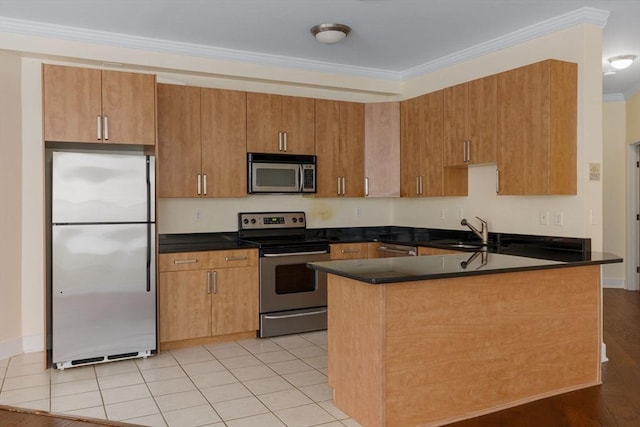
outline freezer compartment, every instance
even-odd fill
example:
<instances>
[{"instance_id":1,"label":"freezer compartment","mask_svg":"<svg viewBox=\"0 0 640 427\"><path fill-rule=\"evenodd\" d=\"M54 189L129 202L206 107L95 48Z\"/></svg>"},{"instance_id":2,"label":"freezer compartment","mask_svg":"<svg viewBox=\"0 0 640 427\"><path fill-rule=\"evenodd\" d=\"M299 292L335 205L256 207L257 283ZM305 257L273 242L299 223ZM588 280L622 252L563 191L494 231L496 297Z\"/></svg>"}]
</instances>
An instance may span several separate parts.
<instances>
[{"instance_id":1,"label":"freezer compartment","mask_svg":"<svg viewBox=\"0 0 640 427\"><path fill-rule=\"evenodd\" d=\"M85 223L142 222L155 222L155 158L151 156L68 152L52 152L52 224Z\"/></svg>"},{"instance_id":2,"label":"freezer compartment","mask_svg":"<svg viewBox=\"0 0 640 427\"><path fill-rule=\"evenodd\" d=\"M52 362L59 367L73 366L79 361L139 353L147 354L156 349L156 307L155 224L107 224L103 225L60 225L52 227Z\"/></svg>"}]
</instances>

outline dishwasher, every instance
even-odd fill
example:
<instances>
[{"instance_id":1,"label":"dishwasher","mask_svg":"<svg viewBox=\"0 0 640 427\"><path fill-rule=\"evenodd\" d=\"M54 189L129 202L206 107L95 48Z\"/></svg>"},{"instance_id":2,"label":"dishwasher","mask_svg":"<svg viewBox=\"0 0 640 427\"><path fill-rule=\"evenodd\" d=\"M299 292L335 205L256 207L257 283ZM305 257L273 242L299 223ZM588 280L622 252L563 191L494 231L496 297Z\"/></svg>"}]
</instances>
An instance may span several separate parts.
<instances>
[{"instance_id":1,"label":"dishwasher","mask_svg":"<svg viewBox=\"0 0 640 427\"><path fill-rule=\"evenodd\" d=\"M393 244L386 244L382 243L377 249L379 258L399 257L410 256L417 256L417 247L413 246Z\"/></svg>"}]
</instances>

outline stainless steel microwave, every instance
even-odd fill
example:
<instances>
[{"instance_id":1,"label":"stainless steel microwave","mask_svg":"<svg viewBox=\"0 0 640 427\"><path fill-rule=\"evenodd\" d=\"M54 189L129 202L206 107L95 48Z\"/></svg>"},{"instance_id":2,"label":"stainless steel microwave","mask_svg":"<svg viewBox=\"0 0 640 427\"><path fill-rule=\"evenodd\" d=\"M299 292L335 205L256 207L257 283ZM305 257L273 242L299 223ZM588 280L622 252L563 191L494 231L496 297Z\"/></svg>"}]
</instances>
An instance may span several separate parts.
<instances>
[{"instance_id":1,"label":"stainless steel microwave","mask_svg":"<svg viewBox=\"0 0 640 427\"><path fill-rule=\"evenodd\" d=\"M316 155L308 155L272 154L264 153L247 153L248 169L247 185L249 194L311 193L316 193Z\"/></svg>"}]
</instances>

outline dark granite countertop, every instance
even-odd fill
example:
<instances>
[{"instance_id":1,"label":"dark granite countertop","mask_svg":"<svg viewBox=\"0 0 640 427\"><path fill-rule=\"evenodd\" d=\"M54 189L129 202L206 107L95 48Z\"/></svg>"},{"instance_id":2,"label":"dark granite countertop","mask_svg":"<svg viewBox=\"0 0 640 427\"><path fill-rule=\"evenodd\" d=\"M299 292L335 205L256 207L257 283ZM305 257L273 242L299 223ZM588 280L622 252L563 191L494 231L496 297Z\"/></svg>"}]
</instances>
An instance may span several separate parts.
<instances>
[{"instance_id":1,"label":"dark granite countertop","mask_svg":"<svg viewBox=\"0 0 640 427\"><path fill-rule=\"evenodd\" d=\"M476 275L571 267L604 264L622 262L621 258L615 255L607 253L593 252L583 255L581 260L567 262L485 252L473 252L467 253L410 257L403 257L376 259L346 260L308 263L308 268L372 284L382 284L469 276Z\"/></svg>"},{"instance_id":2,"label":"dark granite countertop","mask_svg":"<svg viewBox=\"0 0 640 427\"><path fill-rule=\"evenodd\" d=\"M217 250L244 249L256 248L258 246L238 241L237 232L222 232L220 233L199 233L177 234L161 234L159 237L159 253L168 253Z\"/></svg>"}]
</instances>

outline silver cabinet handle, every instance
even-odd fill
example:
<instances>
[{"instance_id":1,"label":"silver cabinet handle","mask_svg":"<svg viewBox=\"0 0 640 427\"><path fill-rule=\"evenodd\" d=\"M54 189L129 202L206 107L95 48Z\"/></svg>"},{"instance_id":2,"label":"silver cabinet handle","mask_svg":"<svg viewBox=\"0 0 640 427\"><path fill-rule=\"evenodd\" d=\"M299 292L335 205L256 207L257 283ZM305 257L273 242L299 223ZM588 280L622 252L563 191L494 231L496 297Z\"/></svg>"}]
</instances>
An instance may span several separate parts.
<instances>
[{"instance_id":1,"label":"silver cabinet handle","mask_svg":"<svg viewBox=\"0 0 640 427\"><path fill-rule=\"evenodd\" d=\"M496 171L496 193L499 194L500 192L500 173L498 169Z\"/></svg>"},{"instance_id":2,"label":"silver cabinet handle","mask_svg":"<svg viewBox=\"0 0 640 427\"><path fill-rule=\"evenodd\" d=\"M469 162L471 161L470 157L471 141L472 140L467 140L467 162Z\"/></svg>"},{"instance_id":3,"label":"silver cabinet handle","mask_svg":"<svg viewBox=\"0 0 640 427\"><path fill-rule=\"evenodd\" d=\"M287 152L288 148L288 134L285 130L285 132L283 132L284 136L283 140L284 142L284 151Z\"/></svg>"},{"instance_id":4,"label":"silver cabinet handle","mask_svg":"<svg viewBox=\"0 0 640 427\"><path fill-rule=\"evenodd\" d=\"M211 273L209 270L207 273L207 293L208 295L211 294Z\"/></svg>"},{"instance_id":5,"label":"silver cabinet handle","mask_svg":"<svg viewBox=\"0 0 640 427\"><path fill-rule=\"evenodd\" d=\"M468 140L464 139L466 140L463 140L463 162L465 162L465 164L468 160Z\"/></svg>"},{"instance_id":6,"label":"silver cabinet handle","mask_svg":"<svg viewBox=\"0 0 640 427\"><path fill-rule=\"evenodd\" d=\"M104 141L109 140L109 131L108 116L105 115L104 118Z\"/></svg>"},{"instance_id":7,"label":"silver cabinet handle","mask_svg":"<svg viewBox=\"0 0 640 427\"><path fill-rule=\"evenodd\" d=\"M346 193L346 179L345 177L341 177L342 183L342 190L341 194L344 196Z\"/></svg>"},{"instance_id":8,"label":"silver cabinet handle","mask_svg":"<svg viewBox=\"0 0 640 427\"><path fill-rule=\"evenodd\" d=\"M322 254L326 254L329 252L325 250L324 250L319 251L299 252L284 253L266 254L264 254L264 257L272 257L277 258L275 257L297 256L318 255Z\"/></svg>"},{"instance_id":9,"label":"silver cabinet handle","mask_svg":"<svg viewBox=\"0 0 640 427\"><path fill-rule=\"evenodd\" d=\"M243 261L248 259L248 257L246 256L236 256L234 257L225 257L225 261L227 262L236 261Z\"/></svg>"},{"instance_id":10,"label":"silver cabinet handle","mask_svg":"<svg viewBox=\"0 0 640 427\"><path fill-rule=\"evenodd\" d=\"M416 179L416 195L420 195L420 176L417 176Z\"/></svg>"},{"instance_id":11,"label":"silver cabinet handle","mask_svg":"<svg viewBox=\"0 0 640 427\"><path fill-rule=\"evenodd\" d=\"M340 195L341 193L341 178L339 175L337 178L337 195Z\"/></svg>"},{"instance_id":12,"label":"silver cabinet handle","mask_svg":"<svg viewBox=\"0 0 640 427\"><path fill-rule=\"evenodd\" d=\"M97 140L102 140L102 122L101 117L99 114L97 117L96 128L97 126Z\"/></svg>"},{"instance_id":13,"label":"silver cabinet handle","mask_svg":"<svg viewBox=\"0 0 640 427\"><path fill-rule=\"evenodd\" d=\"M202 185L202 178L201 174L198 174L197 177L197 195L201 195Z\"/></svg>"},{"instance_id":14,"label":"silver cabinet handle","mask_svg":"<svg viewBox=\"0 0 640 427\"><path fill-rule=\"evenodd\" d=\"M217 271L213 271L213 294L217 294Z\"/></svg>"},{"instance_id":15,"label":"silver cabinet handle","mask_svg":"<svg viewBox=\"0 0 640 427\"><path fill-rule=\"evenodd\" d=\"M369 196L369 178L367 177L365 177L365 196Z\"/></svg>"},{"instance_id":16,"label":"silver cabinet handle","mask_svg":"<svg viewBox=\"0 0 640 427\"><path fill-rule=\"evenodd\" d=\"M207 183L207 174L203 174L203 195L207 195L208 188Z\"/></svg>"},{"instance_id":17,"label":"silver cabinet handle","mask_svg":"<svg viewBox=\"0 0 640 427\"><path fill-rule=\"evenodd\" d=\"M421 174L419 177L419 194L422 195L423 195L424 190L423 185L423 177Z\"/></svg>"},{"instance_id":18,"label":"silver cabinet handle","mask_svg":"<svg viewBox=\"0 0 640 427\"><path fill-rule=\"evenodd\" d=\"M278 149L279 151L283 151L283 132L279 131L278 134Z\"/></svg>"},{"instance_id":19,"label":"silver cabinet handle","mask_svg":"<svg viewBox=\"0 0 640 427\"><path fill-rule=\"evenodd\" d=\"M415 251L413 250L403 250L393 249L383 246L381 246L377 248L378 251L385 252L395 253L400 254L404 254L410 256L415 256L417 255Z\"/></svg>"},{"instance_id":20,"label":"silver cabinet handle","mask_svg":"<svg viewBox=\"0 0 640 427\"><path fill-rule=\"evenodd\" d=\"M177 265L182 264L193 264L198 262L198 260L196 259L186 259L184 260L174 260L173 263Z\"/></svg>"}]
</instances>

